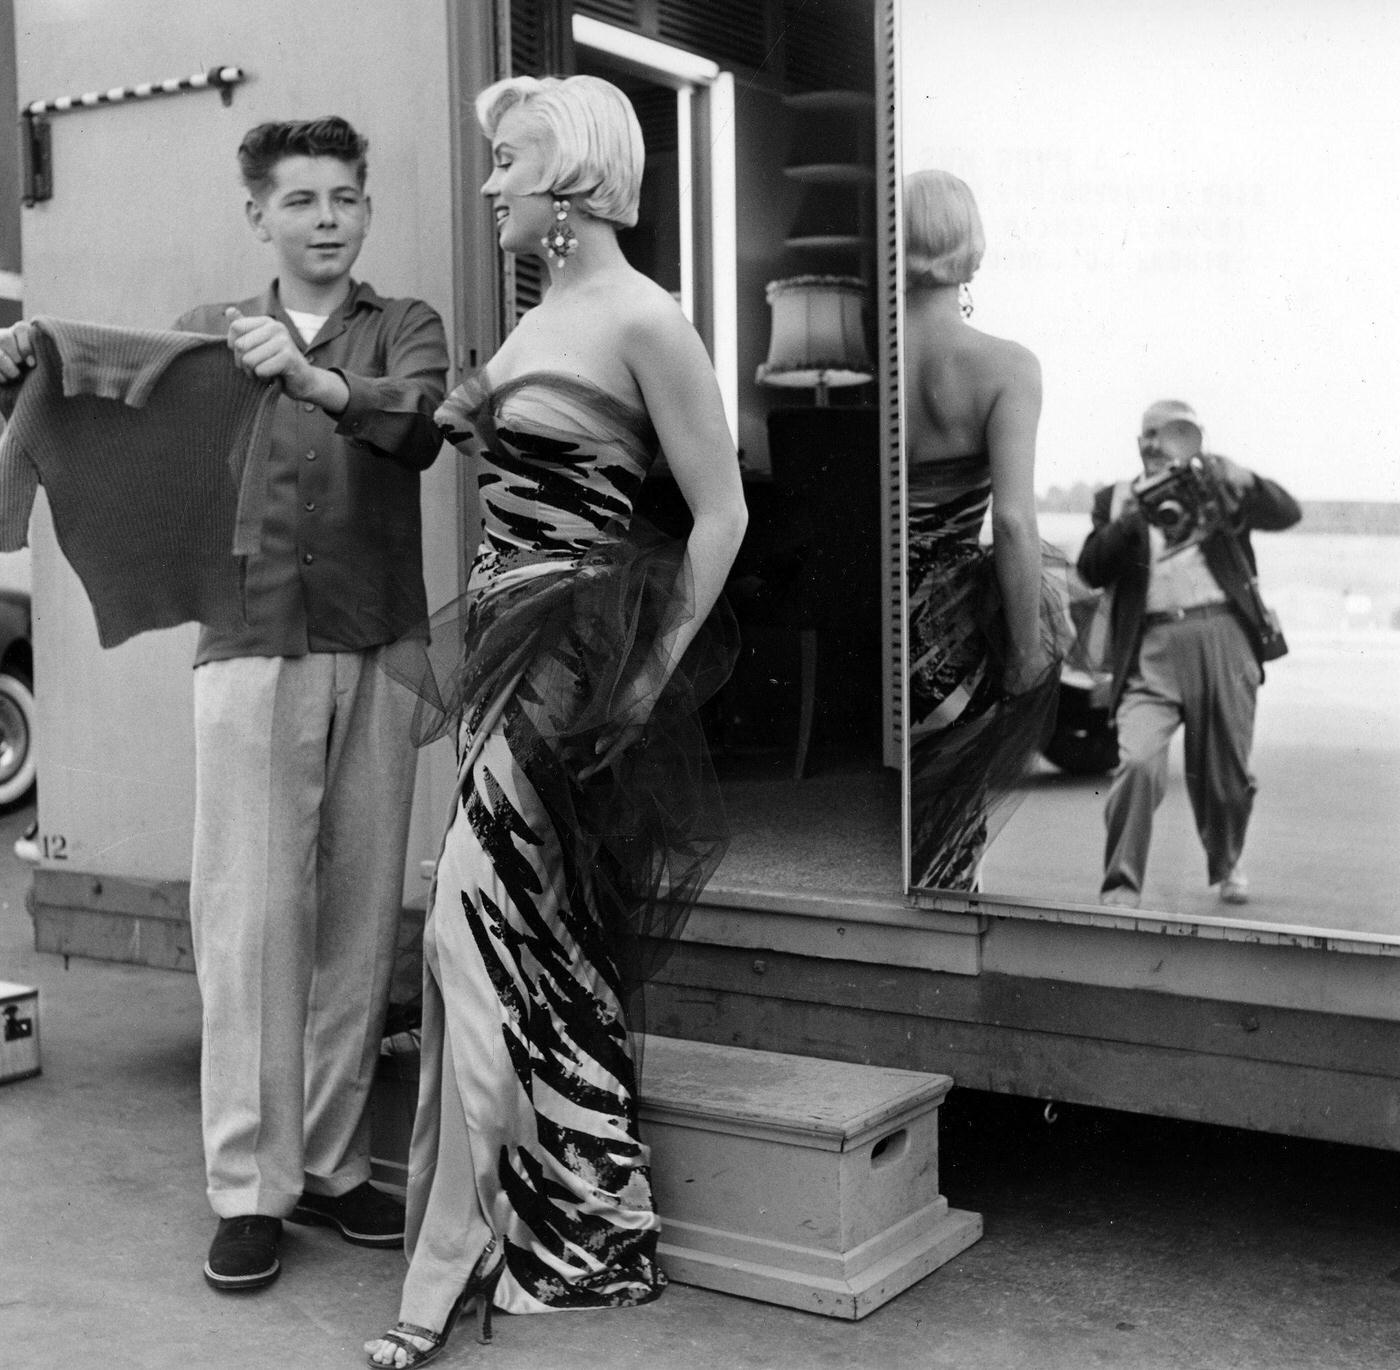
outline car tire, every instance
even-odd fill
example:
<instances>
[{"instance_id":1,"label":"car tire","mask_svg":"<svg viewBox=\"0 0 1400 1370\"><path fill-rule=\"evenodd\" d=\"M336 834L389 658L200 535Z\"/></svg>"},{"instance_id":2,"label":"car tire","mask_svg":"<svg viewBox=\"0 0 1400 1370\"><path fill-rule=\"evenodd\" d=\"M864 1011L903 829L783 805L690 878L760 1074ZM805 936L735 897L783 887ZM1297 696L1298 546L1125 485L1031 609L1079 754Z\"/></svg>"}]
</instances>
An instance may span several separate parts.
<instances>
[{"instance_id":1,"label":"car tire","mask_svg":"<svg viewBox=\"0 0 1400 1370\"><path fill-rule=\"evenodd\" d=\"M36 761L34 748L35 726L35 703L30 682L18 674L0 671L0 808L11 808L28 799L34 790L36 781Z\"/></svg>"}]
</instances>

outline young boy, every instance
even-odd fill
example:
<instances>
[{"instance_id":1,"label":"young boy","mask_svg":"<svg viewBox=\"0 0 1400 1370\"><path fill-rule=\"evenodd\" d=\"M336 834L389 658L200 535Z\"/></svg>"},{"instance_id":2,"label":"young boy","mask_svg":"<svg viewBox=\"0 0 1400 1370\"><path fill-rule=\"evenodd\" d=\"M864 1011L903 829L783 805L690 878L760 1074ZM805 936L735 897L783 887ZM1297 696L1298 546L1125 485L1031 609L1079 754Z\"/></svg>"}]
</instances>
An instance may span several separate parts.
<instances>
[{"instance_id":1,"label":"young boy","mask_svg":"<svg viewBox=\"0 0 1400 1370\"><path fill-rule=\"evenodd\" d=\"M209 1200L220 1220L203 1274L220 1291L252 1290L276 1278L282 1218L327 1223L357 1245L392 1246L403 1241L403 1208L369 1183L367 1104L379 1048L398 925L416 755L408 737L412 699L376 668L378 650L427 617L421 562L419 479L442 445L431 416L444 395L447 353L440 317L422 301L384 299L350 275L370 225L364 139L341 118L254 127L238 151L251 228L272 250L279 275L259 298L192 310L176 327L227 334L238 365L260 378L280 380L261 551L247 567L247 628L201 632L195 668L196 807L190 914L204 1010L202 1101Z\"/></svg>"},{"instance_id":2,"label":"young boy","mask_svg":"<svg viewBox=\"0 0 1400 1370\"><path fill-rule=\"evenodd\" d=\"M403 1207L369 1183L367 1104L380 1044L399 917L416 755L410 741L411 697L376 667L379 650L427 617L421 562L419 477L442 445L431 416L444 395L447 352L440 317L420 300L382 298L350 275L371 222L364 139L340 117L254 127L238 149L251 229L272 249L278 276L258 298L193 309L175 327L226 336L239 367L282 388L276 404L260 552L246 564L246 623L200 631L194 675L196 784L190 921L203 1006L202 1111L209 1201L220 1219L203 1274L218 1291L252 1290L277 1278L282 1219L330 1224L353 1244L393 1247L404 1239ZM15 381L33 360L26 324L0 331L0 380Z\"/></svg>"}]
</instances>

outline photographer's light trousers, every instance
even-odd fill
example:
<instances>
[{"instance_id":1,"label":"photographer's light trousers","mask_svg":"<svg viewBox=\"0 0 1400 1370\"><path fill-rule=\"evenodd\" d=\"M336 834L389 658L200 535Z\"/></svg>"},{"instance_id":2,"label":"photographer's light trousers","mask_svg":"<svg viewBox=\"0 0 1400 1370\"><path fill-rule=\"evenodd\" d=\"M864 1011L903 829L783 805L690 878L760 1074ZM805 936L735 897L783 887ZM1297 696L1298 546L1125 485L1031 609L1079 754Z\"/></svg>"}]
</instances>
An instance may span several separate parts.
<instances>
[{"instance_id":1,"label":"photographer's light trousers","mask_svg":"<svg viewBox=\"0 0 1400 1370\"><path fill-rule=\"evenodd\" d=\"M1231 612L1151 626L1144 629L1137 665L1117 708L1119 762L1106 804L1106 848L1102 890L1125 889L1141 892L1149 853L1154 813L1166 792L1169 744L1177 728L1184 726L1185 782L1199 836L1206 853L1209 884L1216 884L1231 872L1242 854L1257 784L1249 768L1258 685L1263 675L1243 628Z\"/></svg>"}]
</instances>

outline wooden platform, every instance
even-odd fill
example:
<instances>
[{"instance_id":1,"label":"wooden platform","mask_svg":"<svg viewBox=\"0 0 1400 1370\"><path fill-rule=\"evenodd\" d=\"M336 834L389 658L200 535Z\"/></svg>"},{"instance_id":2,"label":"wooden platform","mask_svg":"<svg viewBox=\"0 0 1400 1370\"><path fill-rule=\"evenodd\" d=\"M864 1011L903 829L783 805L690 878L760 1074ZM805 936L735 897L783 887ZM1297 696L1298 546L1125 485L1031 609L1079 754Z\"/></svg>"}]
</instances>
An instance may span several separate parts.
<instances>
[{"instance_id":1,"label":"wooden platform","mask_svg":"<svg viewBox=\"0 0 1400 1370\"><path fill-rule=\"evenodd\" d=\"M651 997L650 1028L669 1036L918 1070L945 1069L966 1087L1400 1150L1400 956L1346 951L1322 937L1226 937L1224 930L1142 914L1134 921L1104 919L1102 909L1000 909L998 915L913 908L898 893L853 888L813 891L736 882L726 865L712 882ZM36 950L192 971L186 883L124 880L43 865L35 869L31 896Z\"/></svg>"}]
</instances>

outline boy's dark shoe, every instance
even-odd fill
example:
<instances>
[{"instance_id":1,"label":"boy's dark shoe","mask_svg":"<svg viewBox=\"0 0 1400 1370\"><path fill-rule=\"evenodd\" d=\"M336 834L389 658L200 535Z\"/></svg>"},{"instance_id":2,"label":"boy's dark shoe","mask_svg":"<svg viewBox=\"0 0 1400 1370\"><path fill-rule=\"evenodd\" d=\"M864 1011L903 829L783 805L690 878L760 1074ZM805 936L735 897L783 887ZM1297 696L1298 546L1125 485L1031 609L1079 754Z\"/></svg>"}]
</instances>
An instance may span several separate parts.
<instances>
[{"instance_id":1,"label":"boy's dark shoe","mask_svg":"<svg viewBox=\"0 0 1400 1370\"><path fill-rule=\"evenodd\" d=\"M281 1271L277 1251L282 1229L281 1219L263 1215L248 1215L220 1219L204 1268L205 1280L215 1289L225 1292L245 1292L263 1287L274 1281Z\"/></svg>"},{"instance_id":2,"label":"boy's dark shoe","mask_svg":"<svg viewBox=\"0 0 1400 1370\"><path fill-rule=\"evenodd\" d=\"M346 1193L333 1197L305 1192L291 1214L291 1220L300 1223L334 1226L348 1243L369 1247L393 1247L402 1243L405 1235L405 1212L404 1205L366 1181Z\"/></svg>"}]
</instances>

